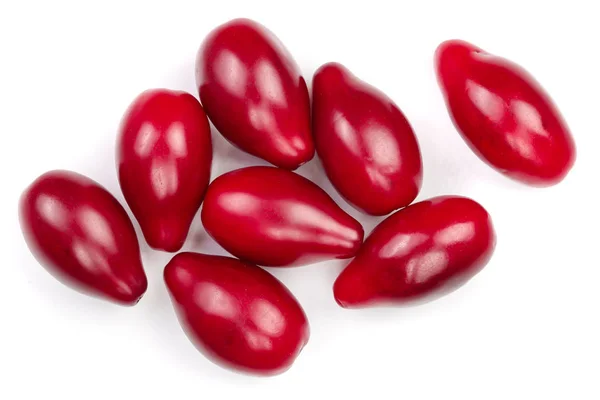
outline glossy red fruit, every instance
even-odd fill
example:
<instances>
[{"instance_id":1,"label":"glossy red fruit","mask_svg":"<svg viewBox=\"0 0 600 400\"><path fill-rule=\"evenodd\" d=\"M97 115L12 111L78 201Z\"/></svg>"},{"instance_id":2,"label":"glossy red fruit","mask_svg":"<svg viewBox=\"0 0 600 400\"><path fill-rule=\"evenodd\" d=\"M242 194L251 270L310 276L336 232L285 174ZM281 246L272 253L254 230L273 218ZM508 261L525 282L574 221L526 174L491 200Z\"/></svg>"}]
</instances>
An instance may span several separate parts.
<instances>
[{"instance_id":1,"label":"glossy red fruit","mask_svg":"<svg viewBox=\"0 0 600 400\"><path fill-rule=\"evenodd\" d=\"M164 277L180 321L190 339L198 348L215 362L248 372L270 375L282 372L289 368L309 339L309 327L306 316L298 302L282 283L267 272L254 265L244 263L233 258L190 253L180 253L171 260L164 270Z\"/></svg>"},{"instance_id":2,"label":"glossy red fruit","mask_svg":"<svg viewBox=\"0 0 600 400\"><path fill-rule=\"evenodd\" d=\"M141 262L139 246L133 226L124 209L112 195L93 180L73 172L65 171L51 171L41 176L26 189L21 198L19 208L21 227L28 246L41 265L63 283L81 292L113 301L125 305L132 305L138 302L147 289L147 281Z\"/></svg>"},{"instance_id":3,"label":"glossy red fruit","mask_svg":"<svg viewBox=\"0 0 600 400\"><path fill-rule=\"evenodd\" d=\"M359 222L347 214L319 187L307 179L292 172L272 167L249 167L230 172L219 177L209 186L201 214L202 221L207 232L224 248L237 257L255 264L270 266L295 266L335 258L350 258L356 253L363 240L363 229Z\"/></svg>"},{"instance_id":4,"label":"glossy red fruit","mask_svg":"<svg viewBox=\"0 0 600 400\"><path fill-rule=\"evenodd\" d=\"M307 87L298 67L287 51L275 36L260 24L246 19L236 19L218 27L209 34L199 50L196 66L196 78L201 100L210 119L225 138L241 149L282 168L294 169L313 158L314 150L310 129L310 107Z\"/></svg>"},{"instance_id":5,"label":"glossy red fruit","mask_svg":"<svg viewBox=\"0 0 600 400\"><path fill-rule=\"evenodd\" d=\"M455 125L471 148L488 164L510 177L531 185L544 186L556 184L564 178L574 164L576 151L573 139L565 121L549 96L530 74L516 64L488 53L481 49L463 41L451 40L441 44L436 51L436 66L439 82L445 97L448 109Z\"/></svg>"},{"instance_id":6,"label":"glossy red fruit","mask_svg":"<svg viewBox=\"0 0 600 400\"><path fill-rule=\"evenodd\" d=\"M422 164L419 147L410 124L394 102L377 89L358 79L342 65L335 63L330 63L321 67L316 73L313 79L313 130L317 152L329 179L346 200L360 210L373 215L384 215L408 205L417 197L422 181Z\"/></svg>"},{"instance_id":7,"label":"glossy red fruit","mask_svg":"<svg viewBox=\"0 0 600 400\"><path fill-rule=\"evenodd\" d=\"M126 200L139 223L147 242L152 248L173 252L178 251L183 245L193 219L201 204L210 179L212 156L212 148L209 123L201 105L193 96L184 92L159 89L146 91L137 97L124 116L117 142L117 165L120 184Z\"/></svg>"},{"instance_id":8,"label":"glossy red fruit","mask_svg":"<svg viewBox=\"0 0 600 400\"><path fill-rule=\"evenodd\" d=\"M351 308L390 304L401 304L426 298L430 295L446 293L465 283L485 266L492 254L495 246L495 235L490 217L484 208L473 200L464 197L444 196L413 204L393 214L376 227L366 240L356 257L339 276L334 285L334 297L342 307Z\"/></svg>"}]
</instances>

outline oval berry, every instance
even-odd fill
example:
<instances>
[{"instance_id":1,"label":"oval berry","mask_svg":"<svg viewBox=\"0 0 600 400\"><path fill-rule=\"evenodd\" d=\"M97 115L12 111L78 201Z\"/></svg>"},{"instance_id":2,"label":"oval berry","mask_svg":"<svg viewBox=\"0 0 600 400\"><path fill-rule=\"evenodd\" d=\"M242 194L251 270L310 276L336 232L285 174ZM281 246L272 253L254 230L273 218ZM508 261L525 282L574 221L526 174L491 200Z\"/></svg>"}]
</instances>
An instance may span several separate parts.
<instances>
[{"instance_id":1,"label":"oval berry","mask_svg":"<svg viewBox=\"0 0 600 400\"><path fill-rule=\"evenodd\" d=\"M94 181L82 175L68 171L51 171L41 176L26 189L21 198L20 205L20 215L21 227L28 246L41 265L63 283L81 292L113 301L125 305L132 305L137 303L147 289L147 280L142 266L138 241L132 224L124 209L109 192Z\"/></svg>"},{"instance_id":2,"label":"oval berry","mask_svg":"<svg viewBox=\"0 0 600 400\"><path fill-rule=\"evenodd\" d=\"M546 186L558 183L565 177L575 162L576 154L575 145L567 124L550 97L535 79L521 67L507 60L488 53L478 47L462 41L454 40L441 43L436 52L436 66L438 78L450 114L456 127L473 151L487 163L509 177L531 185Z\"/></svg>"},{"instance_id":3,"label":"oval berry","mask_svg":"<svg viewBox=\"0 0 600 400\"><path fill-rule=\"evenodd\" d=\"M314 147L310 130L310 105L307 87L298 67L287 51L273 34L261 25L248 19L235 19L214 29L204 41L198 53L196 65L196 79L202 103L210 119L222 135L236 146L279 167L293 170L314 157Z\"/></svg>"},{"instance_id":4,"label":"oval berry","mask_svg":"<svg viewBox=\"0 0 600 400\"><path fill-rule=\"evenodd\" d=\"M205 229L220 245L236 257L259 265L272 266L296 266L336 258L348 258L354 256L362 242L363 230L359 222L346 213L319 187L307 179L292 172L276 168L259 166L239 169L220 176L212 182L208 189L201 215Z\"/></svg>"},{"instance_id":5,"label":"oval berry","mask_svg":"<svg viewBox=\"0 0 600 400\"><path fill-rule=\"evenodd\" d=\"M260 268L232 258L192 253L180 253L169 262L164 271L164 278L180 321L190 339L205 355L218 364L251 373L270 375L280 373L289 368L309 339L309 327L305 313L291 293L274 277Z\"/></svg>"},{"instance_id":6,"label":"oval berry","mask_svg":"<svg viewBox=\"0 0 600 400\"><path fill-rule=\"evenodd\" d=\"M321 67L315 74L313 81L313 129L317 152L330 181L348 202L364 212L374 215L384 215L408 205L417 197L422 181L422 162L419 147L411 126L399 108L384 94L375 88L360 80L340 64L330 63Z\"/></svg>"},{"instance_id":7,"label":"oval berry","mask_svg":"<svg viewBox=\"0 0 600 400\"><path fill-rule=\"evenodd\" d=\"M365 241L357 255L342 272L334 284L334 297L342 307L351 308L387 304L401 304L425 298L435 294L446 293L465 283L483 268L492 255L495 245L495 234L490 217L483 207L471 199L454 196L444 196L413 204L391 215L377 226Z\"/></svg>"},{"instance_id":8,"label":"oval berry","mask_svg":"<svg viewBox=\"0 0 600 400\"><path fill-rule=\"evenodd\" d=\"M126 200L138 222L150 247L171 252L180 250L187 236L191 223L201 204L210 179L212 156L212 148L209 122L198 100L188 93L163 89L148 90L138 96L127 111L123 119L117 143L117 162L119 181Z\"/></svg>"}]
</instances>

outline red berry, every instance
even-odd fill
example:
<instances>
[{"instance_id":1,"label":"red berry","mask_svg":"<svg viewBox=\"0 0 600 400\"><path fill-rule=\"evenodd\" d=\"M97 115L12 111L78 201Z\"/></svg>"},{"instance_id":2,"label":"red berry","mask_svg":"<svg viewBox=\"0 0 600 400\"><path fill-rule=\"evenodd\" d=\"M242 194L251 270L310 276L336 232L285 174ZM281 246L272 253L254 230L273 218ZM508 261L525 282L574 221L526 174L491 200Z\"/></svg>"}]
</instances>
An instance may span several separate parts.
<instances>
[{"instance_id":1,"label":"red berry","mask_svg":"<svg viewBox=\"0 0 600 400\"><path fill-rule=\"evenodd\" d=\"M138 302L147 289L147 280L142 266L138 241L132 224L124 209L112 195L93 180L73 172L65 171L52 171L41 176L28 187L21 197L20 206L21 227L29 248L42 266L63 283L87 294L102 297L121 304L132 305Z\"/></svg>"},{"instance_id":2,"label":"red berry","mask_svg":"<svg viewBox=\"0 0 600 400\"><path fill-rule=\"evenodd\" d=\"M464 197L446 196L432 199L414 204L393 214L377 226L365 241L356 257L342 272L334 284L334 296L341 306L349 308L386 304L399 304L450 291L463 284L483 268L492 255L495 245L495 235L490 217L484 208L474 201Z\"/></svg>"},{"instance_id":3,"label":"red berry","mask_svg":"<svg viewBox=\"0 0 600 400\"><path fill-rule=\"evenodd\" d=\"M202 103L209 117L221 134L236 146L281 168L294 169L314 158L314 149L310 129L310 107L307 86L295 62L275 36L260 24L246 19L236 19L218 27L209 34L199 50L196 66L196 78Z\"/></svg>"},{"instance_id":4,"label":"red berry","mask_svg":"<svg viewBox=\"0 0 600 400\"><path fill-rule=\"evenodd\" d=\"M346 213L319 187L307 179L292 172L272 167L249 167L230 172L215 179L209 187L201 214L202 221L206 230L218 243L235 256L258 265L273 266L287 266L307 264L334 258L350 258L356 253L363 240L363 229L359 222Z\"/></svg>"},{"instance_id":5,"label":"red berry","mask_svg":"<svg viewBox=\"0 0 600 400\"><path fill-rule=\"evenodd\" d=\"M488 53L466 42L454 40L441 43L436 52L436 66L439 82L445 97L448 109L456 127L476 154L490 165L510 177L532 185L545 186L556 184L564 178L574 164L576 156L575 144L565 121L549 96L530 74L514 63Z\"/></svg>"},{"instance_id":6,"label":"red berry","mask_svg":"<svg viewBox=\"0 0 600 400\"><path fill-rule=\"evenodd\" d=\"M183 246L192 221L202 202L210 177L212 157L212 149L209 123L200 103L189 93L160 89L143 92L133 103L125 114L117 144L117 163L120 184L126 200L139 223L149 245L153 248L173 252L178 251Z\"/></svg>"},{"instance_id":7,"label":"red berry","mask_svg":"<svg viewBox=\"0 0 600 400\"><path fill-rule=\"evenodd\" d=\"M360 80L340 64L331 63L323 66L317 71L313 79L313 128L317 153L329 178L335 187L351 204L369 214L376 215L384 215L410 204L416 197L420 189L422 180L422 163L419 147L410 124L393 101L380 91Z\"/></svg>"},{"instance_id":8,"label":"red berry","mask_svg":"<svg viewBox=\"0 0 600 400\"><path fill-rule=\"evenodd\" d=\"M191 341L206 355L216 362L242 371L270 375L283 372L290 367L309 339L309 327L305 313L297 301L284 285L267 272L254 265L247 264L232 258L191 253L180 253L171 260L164 270L164 277L180 321Z\"/></svg>"}]
</instances>

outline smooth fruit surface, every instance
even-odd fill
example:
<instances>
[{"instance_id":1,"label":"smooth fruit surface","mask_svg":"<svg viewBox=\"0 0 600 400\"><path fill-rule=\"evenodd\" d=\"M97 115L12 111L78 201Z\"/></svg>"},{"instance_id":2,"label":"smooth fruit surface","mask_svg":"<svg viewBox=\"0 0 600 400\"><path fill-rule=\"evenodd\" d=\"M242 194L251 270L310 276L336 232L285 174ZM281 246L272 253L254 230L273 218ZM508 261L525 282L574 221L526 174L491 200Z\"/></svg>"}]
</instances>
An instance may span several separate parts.
<instances>
[{"instance_id":1,"label":"smooth fruit surface","mask_svg":"<svg viewBox=\"0 0 600 400\"><path fill-rule=\"evenodd\" d=\"M193 96L188 93L163 89L148 90L138 96L127 111L123 119L117 143L116 155L119 181L126 200L139 223L146 240L152 248L173 252L178 251L183 245L194 217L202 202L210 177L212 157L212 148L209 122L201 105Z\"/></svg>"},{"instance_id":2,"label":"smooth fruit surface","mask_svg":"<svg viewBox=\"0 0 600 400\"><path fill-rule=\"evenodd\" d=\"M282 372L289 368L309 339L309 325L305 314L298 302L282 283L261 268L232 258L192 253L180 253L171 260L164 270L164 277L180 321L191 341L205 354L215 362L248 372L271 375Z\"/></svg>"},{"instance_id":3,"label":"smooth fruit surface","mask_svg":"<svg viewBox=\"0 0 600 400\"><path fill-rule=\"evenodd\" d=\"M222 247L235 256L255 264L269 266L296 266L336 258L350 258L356 253L363 240L363 229L359 222L346 213L319 187L307 179L292 172L272 167L258 166L239 169L220 176L211 183L207 192L201 216L205 229Z\"/></svg>"},{"instance_id":4,"label":"smooth fruit surface","mask_svg":"<svg viewBox=\"0 0 600 400\"><path fill-rule=\"evenodd\" d=\"M418 144L410 124L398 107L383 93L359 79L343 66L336 63L330 63L319 68L313 79L313 130L317 152L328 177L336 188L348 202L364 212L374 215L384 215L408 205L417 197L422 181L422 162Z\"/></svg>"},{"instance_id":5,"label":"smooth fruit surface","mask_svg":"<svg viewBox=\"0 0 600 400\"><path fill-rule=\"evenodd\" d=\"M198 53L196 68L196 79L202 104L214 125L225 138L238 147L279 167L293 170L314 157L314 147L310 130L310 107L307 87L298 67L287 51L275 36L260 24L247 19L236 19L217 27L205 39Z\"/></svg>"},{"instance_id":6,"label":"smooth fruit surface","mask_svg":"<svg viewBox=\"0 0 600 400\"><path fill-rule=\"evenodd\" d=\"M393 214L377 226L365 241L358 254L341 273L334 285L334 297L342 307L350 308L390 304L401 304L424 298L428 295L446 293L465 283L485 266L492 254L495 246L495 234L490 217L483 207L471 199L453 196L444 196L413 204Z\"/></svg>"},{"instance_id":7,"label":"smooth fruit surface","mask_svg":"<svg viewBox=\"0 0 600 400\"><path fill-rule=\"evenodd\" d=\"M452 40L443 43L438 47L435 58L438 80L443 92L449 112L457 129L476 154L490 165L511 178L536 186L549 186L557 183L565 177L575 162L576 154L575 145L567 124L549 96L534 78L521 67L507 60L488 53L478 47L462 41Z\"/></svg>"},{"instance_id":8,"label":"smooth fruit surface","mask_svg":"<svg viewBox=\"0 0 600 400\"><path fill-rule=\"evenodd\" d=\"M125 305L134 305L146 291L147 281L141 262L138 240L132 224L124 209L112 195L93 180L79 174L68 171L51 171L41 176L26 189L21 198L19 211L22 231L31 251L42 266L63 283L87 294L104 298Z\"/></svg>"}]
</instances>

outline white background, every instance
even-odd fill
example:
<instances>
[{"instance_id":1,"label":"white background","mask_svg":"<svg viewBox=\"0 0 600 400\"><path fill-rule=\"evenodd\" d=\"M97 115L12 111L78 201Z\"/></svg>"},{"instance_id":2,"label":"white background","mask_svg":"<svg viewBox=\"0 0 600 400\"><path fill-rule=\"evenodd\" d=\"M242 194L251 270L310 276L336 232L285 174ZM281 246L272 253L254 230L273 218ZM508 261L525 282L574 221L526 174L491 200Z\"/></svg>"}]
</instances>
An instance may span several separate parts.
<instances>
[{"instance_id":1,"label":"white background","mask_svg":"<svg viewBox=\"0 0 600 400\"><path fill-rule=\"evenodd\" d=\"M600 89L599 26L593 1L448 1L332 2L190 1L130 2L4 1L0 4L0 42L1 228L2 261L0 279L0 399L140 399L155 396L172 399L503 399L600 399L600 312L599 209L597 190L600 179ZM414 126L424 157L424 184L419 199L445 194L469 195L483 204L493 216L498 236L497 252L487 267L464 288L433 303L412 308L347 311L336 306L330 287L345 262L332 262L272 272L287 284L303 305L311 322L311 339L291 369L279 377L258 378L227 371L210 363L190 344L177 322L162 280L162 269L171 256L142 247L150 287L137 307L123 308L78 294L60 285L34 261L22 238L17 217L17 201L22 190L41 173L56 168L74 169L100 182L122 201L114 164L115 133L124 109L139 92L151 87L182 89L195 93L194 55L205 34L217 25L239 15L256 19L277 34L294 56L308 81L322 63L338 60L363 79L385 91L401 108ZM568 179L553 188L535 189L510 181L482 163L467 147L452 126L434 77L432 58L436 45L448 38L461 38L520 63L536 76L557 102L575 135L579 157ZM232 168L264 163L235 149L215 133L213 177ZM367 232L379 221L352 210L339 198L314 160L298 171L324 187L343 207L363 223ZM195 223L185 248L189 250L225 254Z\"/></svg>"}]
</instances>

